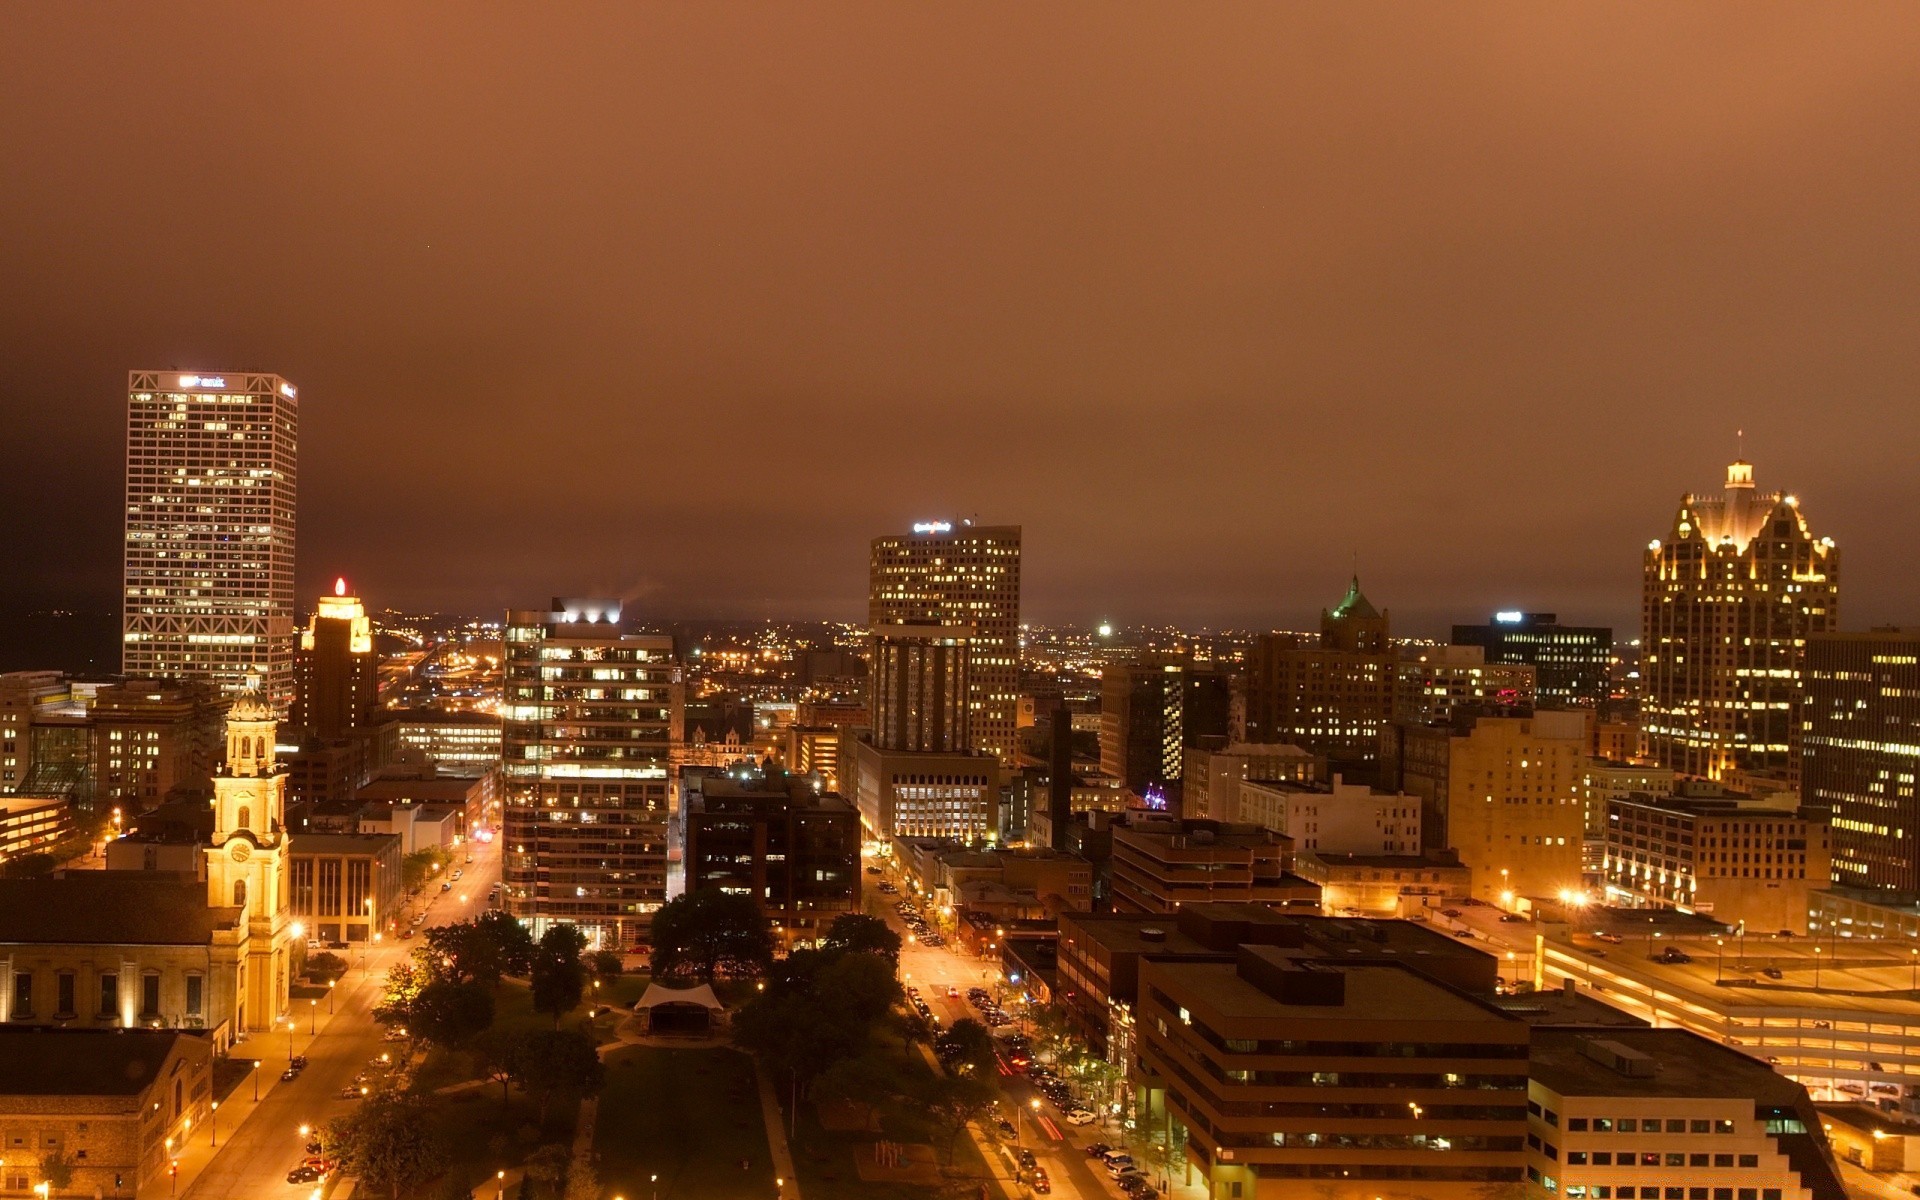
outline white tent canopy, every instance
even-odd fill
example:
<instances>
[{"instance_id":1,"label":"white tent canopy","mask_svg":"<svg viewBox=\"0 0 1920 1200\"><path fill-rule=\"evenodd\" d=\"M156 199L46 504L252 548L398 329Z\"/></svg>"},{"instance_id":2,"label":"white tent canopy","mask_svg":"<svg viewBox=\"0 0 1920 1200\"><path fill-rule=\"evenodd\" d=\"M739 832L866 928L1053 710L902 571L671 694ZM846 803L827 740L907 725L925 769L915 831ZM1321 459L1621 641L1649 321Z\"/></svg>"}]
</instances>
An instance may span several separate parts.
<instances>
[{"instance_id":1,"label":"white tent canopy","mask_svg":"<svg viewBox=\"0 0 1920 1200\"><path fill-rule=\"evenodd\" d=\"M682 989L669 988L657 983L650 983L644 994L633 1006L633 1012L650 1015L653 1009L661 1005L676 1004L694 1005L704 1008L711 1014L723 1014L726 1008L717 998L710 985L704 984Z\"/></svg>"}]
</instances>

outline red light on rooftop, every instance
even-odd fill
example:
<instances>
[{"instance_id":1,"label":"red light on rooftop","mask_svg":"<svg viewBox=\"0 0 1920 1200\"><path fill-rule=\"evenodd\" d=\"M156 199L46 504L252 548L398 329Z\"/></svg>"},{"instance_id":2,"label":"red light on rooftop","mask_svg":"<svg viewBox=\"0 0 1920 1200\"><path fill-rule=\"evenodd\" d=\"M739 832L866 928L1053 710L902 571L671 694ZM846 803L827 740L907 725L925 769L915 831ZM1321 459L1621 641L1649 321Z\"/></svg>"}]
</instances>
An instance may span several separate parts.
<instances>
[{"instance_id":1,"label":"red light on rooftop","mask_svg":"<svg viewBox=\"0 0 1920 1200\"><path fill-rule=\"evenodd\" d=\"M334 587L334 594L338 597L344 597L347 593L347 584L343 577L337 577Z\"/></svg>"}]
</instances>

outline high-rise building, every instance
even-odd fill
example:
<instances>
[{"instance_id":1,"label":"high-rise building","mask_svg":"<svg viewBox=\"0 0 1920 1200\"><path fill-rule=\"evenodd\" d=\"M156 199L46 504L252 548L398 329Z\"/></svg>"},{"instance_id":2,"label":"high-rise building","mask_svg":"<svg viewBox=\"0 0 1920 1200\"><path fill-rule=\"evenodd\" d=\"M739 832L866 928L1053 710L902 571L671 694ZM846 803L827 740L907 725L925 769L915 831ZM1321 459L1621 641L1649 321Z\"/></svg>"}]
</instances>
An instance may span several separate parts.
<instances>
[{"instance_id":1,"label":"high-rise building","mask_svg":"<svg viewBox=\"0 0 1920 1200\"><path fill-rule=\"evenodd\" d=\"M101 810L119 806L128 821L141 811L161 804L177 788L193 789L202 795L218 765L222 706L210 683L135 678L98 691L90 708L95 804Z\"/></svg>"},{"instance_id":2,"label":"high-rise building","mask_svg":"<svg viewBox=\"0 0 1920 1200\"><path fill-rule=\"evenodd\" d=\"M884 750L954 753L969 750L973 733L969 664L970 627L925 623L876 624L871 631L872 654L869 703L874 744Z\"/></svg>"},{"instance_id":3,"label":"high-rise building","mask_svg":"<svg viewBox=\"0 0 1920 1200\"><path fill-rule=\"evenodd\" d=\"M685 819L685 874L688 893L708 888L750 896L788 939L809 940L822 936L836 915L859 911L862 875L860 821L852 806L835 794L818 792L803 778L776 774L740 779L724 775L704 780L700 789L690 794Z\"/></svg>"},{"instance_id":4,"label":"high-rise building","mask_svg":"<svg viewBox=\"0 0 1920 1200\"><path fill-rule=\"evenodd\" d=\"M1908 896L1920 894L1920 797L1916 797L1916 777L1920 775L1920 629L1881 629L1863 633L1826 633L1808 638L1805 665L1806 693L1799 738L1801 794L1809 804L1832 806L1833 882Z\"/></svg>"},{"instance_id":5,"label":"high-rise building","mask_svg":"<svg viewBox=\"0 0 1920 1200\"><path fill-rule=\"evenodd\" d=\"M1396 724L1384 740L1383 784L1421 798L1424 849L1453 849L1472 873L1473 896L1510 905L1519 897L1551 898L1583 886L1585 724L1591 714L1575 710L1541 710L1525 715L1484 715L1462 710L1448 723L1429 725Z\"/></svg>"},{"instance_id":6,"label":"high-rise building","mask_svg":"<svg viewBox=\"0 0 1920 1200\"><path fill-rule=\"evenodd\" d=\"M883 535L872 540L871 554L869 626L928 625L967 627L971 749L996 756L1003 768L1012 768L1016 753L1015 733L1019 685L1021 528L1017 526L980 526L962 520L922 522L908 535Z\"/></svg>"},{"instance_id":7,"label":"high-rise building","mask_svg":"<svg viewBox=\"0 0 1920 1200\"><path fill-rule=\"evenodd\" d=\"M1143 796L1149 787L1177 788L1184 774L1185 752L1207 738L1224 740L1229 730L1231 702L1230 678L1218 670L1181 663L1144 663L1105 666L1102 675L1100 746L1102 771L1121 780L1124 786Z\"/></svg>"},{"instance_id":8,"label":"high-rise building","mask_svg":"<svg viewBox=\"0 0 1920 1200\"><path fill-rule=\"evenodd\" d=\"M503 839L503 872L508 912L532 925L536 938L554 923L575 922L603 948L624 949L638 943L666 896L672 749L682 734L682 685L671 636L635 632L623 627L620 604L613 600L555 600L551 610L510 610L504 631L503 762L507 785Z\"/></svg>"},{"instance_id":9,"label":"high-rise building","mask_svg":"<svg viewBox=\"0 0 1920 1200\"><path fill-rule=\"evenodd\" d=\"M290 723L307 735L329 741L356 737L371 729L378 714L378 658L374 650L371 623L359 597L348 595L345 579L337 580L332 595L321 597L294 655L295 689Z\"/></svg>"},{"instance_id":10,"label":"high-rise building","mask_svg":"<svg viewBox=\"0 0 1920 1200\"><path fill-rule=\"evenodd\" d=\"M1598 706L1610 697L1613 636L1611 628L1560 625L1556 613L1496 612L1488 625L1454 625L1451 638L1456 646L1481 646L1488 664L1526 665L1534 668L1534 687L1538 703L1547 707Z\"/></svg>"},{"instance_id":11,"label":"high-rise building","mask_svg":"<svg viewBox=\"0 0 1920 1200\"><path fill-rule=\"evenodd\" d=\"M257 685L279 712L285 710L293 691L295 514L297 407L295 387L277 375L249 372L210 374L133 371L129 380L124 567L123 673L132 676L207 681L231 696Z\"/></svg>"},{"instance_id":12,"label":"high-rise building","mask_svg":"<svg viewBox=\"0 0 1920 1200\"><path fill-rule=\"evenodd\" d=\"M1607 803L1604 868L1609 905L1674 908L1754 931L1806 934L1811 893L1829 886L1832 862L1830 829L1824 814L1811 809L1786 810L1743 803L1738 799L1634 795Z\"/></svg>"},{"instance_id":13,"label":"high-rise building","mask_svg":"<svg viewBox=\"0 0 1920 1200\"><path fill-rule=\"evenodd\" d=\"M1344 598L1332 609L1323 611L1318 644L1307 646L1291 635L1267 634L1257 639L1250 656L1236 741L1295 744L1325 756L1334 764L1371 764L1377 757L1380 732L1392 719L1396 673L1394 656L1389 641L1389 613L1378 610L1362 595L1356 576Z\"/></svg>"},{"instance_id":14,"label":"high-rise building","mask_svg":"<svg viewBox=\"0 0 1920 1200\"><path fill-rule=\"evenodd\" d=\"M1837 627L1839 552L1831 538L1813 536L1796 497L1782 493L1756 493L1752 465L1738 460L1728 468L1724 497L1684 496L1668 537L1651 542L1644 556L1641 720L1650 756L1679 773L1718 779L1729 769L1787 768L1800 709L1802 660L1807 639Z\"/></svg>"},{"instance_id":15,"label":"high-rise building","mask_svg":"<svg viewBox=\"0 0 1920 1200\"><path fill-rule=\"evenodd\" d=\"M1456 707L1463 705L1478 707L1534 707L1536 692L1536 668L1519 663L1489 662L1485 648L1476 644L1409 648L1403 651L1396 670L1395 719L1423 723L1449 718Z\"/></svg>"}]
</instances>

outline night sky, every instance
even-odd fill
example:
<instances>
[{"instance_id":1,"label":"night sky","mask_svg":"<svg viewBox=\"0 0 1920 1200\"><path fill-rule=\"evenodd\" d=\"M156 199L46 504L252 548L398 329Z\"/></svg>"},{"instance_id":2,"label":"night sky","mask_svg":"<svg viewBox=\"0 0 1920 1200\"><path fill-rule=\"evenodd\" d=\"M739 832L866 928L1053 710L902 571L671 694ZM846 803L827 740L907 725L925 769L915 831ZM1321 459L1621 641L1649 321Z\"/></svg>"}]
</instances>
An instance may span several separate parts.
<instances>
[{"instance_id":1,"label":"night sky","mask_svg":"<svg viewBox=\"0 0 1920 1200\"><path fill-rule=\"evenodd\" d=\"M1637 631L1640 553L1686 491L1716 489L1741 427L1762 488L1787 487L1844 553L1844 625L1920 619L1913 527L1920 500L1920 11L1909 4L1573 5L888 3L549 7L543 5L13 4L0 12L0 608L117 605L125 374L132 367L277 370L301 388L301 602L344 573L373 604L476 612L608 589L661 616L863 617L868 538L950 513L1026 526L1026 612L1037 620L1305 626L1357 563L1368 593L1409 634L1520 607Z\"/></svg>"}]
</instances>

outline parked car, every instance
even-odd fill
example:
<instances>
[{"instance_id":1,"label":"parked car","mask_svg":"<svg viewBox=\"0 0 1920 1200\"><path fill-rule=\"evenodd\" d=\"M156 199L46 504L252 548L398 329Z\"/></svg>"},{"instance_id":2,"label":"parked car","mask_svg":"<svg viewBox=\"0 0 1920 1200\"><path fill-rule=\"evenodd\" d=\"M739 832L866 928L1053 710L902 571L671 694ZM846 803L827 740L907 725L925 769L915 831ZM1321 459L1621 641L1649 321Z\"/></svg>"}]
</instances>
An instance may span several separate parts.
<instances>
[{"instance_id":1,"label":"parked car","mask_svg":"<svg viewBox=\"0 0 1920 1200\"><path fill-rule=\"evenodd\" d=\"M1658 957L1659 961L1669 964L1685 964L1693 962L1692 956L1676 947L1669 946L1663 950Z\"/></svg>"},{"instance_id":2,"label":"parked car","mask_svg":"<svg viewBox=\"0 0 1920 1200\"><path fill-rule=\"evenodd\" d=\"M1454 936L1461 939L1473 939L1476 935L1469 929L1462 929L1454 931Z\"/></svg>"},{"instance_id":3,"label":"parked car","mask_svg":"<svg viewBox=\"0 0 1920 1200\"><path fill-rule=\"evenodd\" d=\"M1622 936L1608 932L1602 931L1597 931L1592 935L1595 940L1609 944L1621 944L1624 940Z\"/></svg>"},{"instance_id":4,"label":"parked car","mask_svg":"<svg viewBox=\"0 0 1920 1200\"><path fill-rule=\"evenodd\" d=\"M1769 966L1761 970L1761 974L1765 977L1770 979L1777 980L1783 979L1783 972L1778 968Z\"/></svg>"},{"instance_id":5,"label":"parked car","mask_svg":"<svg viewBox=\"0 0 1920 1200\"><path fill-rule=\"evenodd\" d=\"M1074 1108L1065 1113L1065 1119L1069 1125L1080 1126L1092 1124L1097 1120L1096 1114L1085 1108Z\"/></svg>"},{"instance_id":6,"label":"parked car","mask_svg":"<svg viewBox=\"0 0 1920 1200\"><path fill-rule=\"evenodd\" d=\"M1036 1169L1037 1164L1033 1150L1021 1148L1016 1151L1016 1160L1022 1169L1030 1171Z\"/></svg>"},{"instance_id":7,"label":"parked car","mask_svg":"<svg viewBox=\"0 0 1920 1200\"><path fill-rule=\"evenodd\" d=\"M1086 1147L1086 1153L1091 1157L1096 1158L1100 1158L1113 1148L1109 1144L1102 1142L1096 1142Z\"/></svg>"},{"instance_id":8,"label":"parked car","mask_svg":"<svg viewBox=\"0 0 1920 1200\"><path fill-rule=\"evenodd\" d=\"M1050 1194L1051 1190L1050 1180L1044 1168L1034 1167L1032 1171L1031 1187L1036 1194Z\"/></svg>"},{"instance_id":9,"label":"parked car","mask_svg":"<svg viewBox=\"0 0 1920 1200\"><path fill-rule=\"evenodd\" d=\"M325 1173L305 1163L292 1169L286 1176L286 1183L297 1185L316 1182L322 1178Z\"/></svg>"},{"instance_id":10,"label":"parked car","mask_svg":"<svg viewBox=\"0 0 1920 1200\"><path fill-rule=\"evenodd\" d=\"M1530 921L1530 918L1522 914L1514 913L1504 913L1497 919L1501 922L1506 923L1526 923Z\"/></svg>"}]
</instances>

